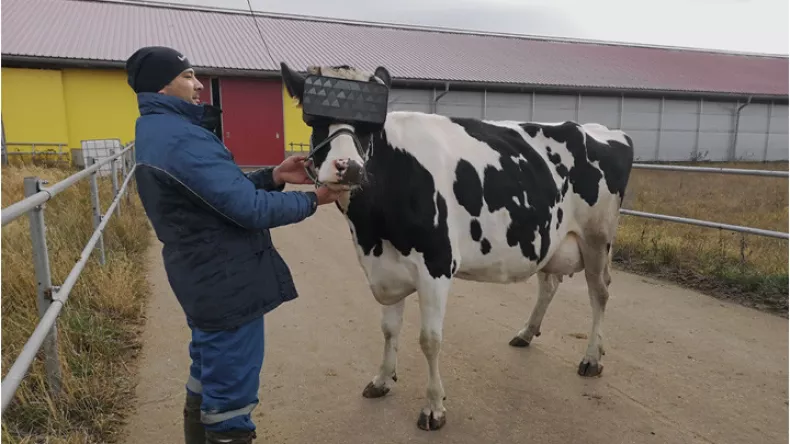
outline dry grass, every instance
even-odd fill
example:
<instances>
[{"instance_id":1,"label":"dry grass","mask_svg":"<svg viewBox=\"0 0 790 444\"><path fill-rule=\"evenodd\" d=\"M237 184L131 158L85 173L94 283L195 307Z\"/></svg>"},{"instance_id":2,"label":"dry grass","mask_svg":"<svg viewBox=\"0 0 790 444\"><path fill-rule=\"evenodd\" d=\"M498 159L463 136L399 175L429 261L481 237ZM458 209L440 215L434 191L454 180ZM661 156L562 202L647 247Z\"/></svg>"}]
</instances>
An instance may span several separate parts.
<instances>
[{"instance_id":1,"label":"dry grass","mask_svg":"<svg viewBox=\"0 0 790 444\"><path fill-rule=\"evenodd\" d=\"M626 216L622 216L615 251L615 260L622 268L668 278L718 297L736 300L750 306L786 314L788 306L788 241L713 229ZM625 206L630 209L707 220L784 232L788 232L788 180L779 178L679 172L663 172L635 169L629 184ZM766 164L744 163L715 164L720 167L787 170L787 162Z\"/></svg>"},{"instance_id":2,"label":"dry grass","mask_svg":"<svg viewBox=\"0 0 790 444\"><path fill-rule=\"evenodd\" d=\"M98 249L94 251L60 315L57 325L64 390L58 399L51 399L47 394L41 352L23 381L3 419L2 443L103 443L115 441L124 415L133 404L134 374L133 363L140 345L139 335L148 289L143 266L149 240L148 223L132 185L131 206L123 199L121 217L115 214L107 225L104 236L107 264L103 267L98 264ZM2 355L3 377L16 358L38 322L35 281L28 218L23 216L2 229ZM71 270L93 231L88 180L83 180L46 204L45 215L53 285L60 285ZM23 177L35 175L48 180L51 186L74 172L37 166L11 167L2 169L2 202L3 208L23 198ZM107 178L100 181L102 212L106 211L112 199L110 182Z\"/></svg>"}]
</instances>

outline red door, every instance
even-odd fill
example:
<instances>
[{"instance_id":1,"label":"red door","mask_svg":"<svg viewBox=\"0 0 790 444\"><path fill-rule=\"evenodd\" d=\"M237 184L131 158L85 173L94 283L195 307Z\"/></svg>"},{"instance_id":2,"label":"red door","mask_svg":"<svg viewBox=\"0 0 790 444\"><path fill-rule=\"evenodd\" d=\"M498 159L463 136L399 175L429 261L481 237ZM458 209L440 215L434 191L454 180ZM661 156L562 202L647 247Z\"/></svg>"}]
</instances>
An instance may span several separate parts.
<instances>
[{"instance_id":1,"label":"red door","mask_svg":"<svg viewBox=\"0 0 790 444\"><path fill-rule=\"evenodd\" d=\"M223 141L233 154L236 162L239 166L250 167L276 165L284 160L284 147L281 85L279 81L250 78L221 78L219 84L222 112Z\"/></svg>"}]
</instances>

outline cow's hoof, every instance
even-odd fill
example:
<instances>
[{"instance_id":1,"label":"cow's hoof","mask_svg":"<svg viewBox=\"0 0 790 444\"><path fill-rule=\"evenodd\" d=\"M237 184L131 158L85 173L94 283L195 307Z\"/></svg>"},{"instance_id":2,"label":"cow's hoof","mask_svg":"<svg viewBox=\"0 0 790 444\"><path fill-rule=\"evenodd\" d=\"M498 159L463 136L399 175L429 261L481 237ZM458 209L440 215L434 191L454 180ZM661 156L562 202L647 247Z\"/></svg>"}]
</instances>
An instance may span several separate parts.
<instances>
[{"instance_id":1,"label":"cow's hoof","mask_svg":"<svg viewBox=\"0 0 790 444\"><path fill-rule=\"evenodd\" d=\"M595 361L588 358L584 358L579 365L578 370L578 375L585 377L596 377L600 376L603 370L603 365Z\"/></svg>"},{"instance_id":2,"label":"cow's hoof","mask_svg":"<svg viewBox=\"0 0 790 444\"><path fill-rule=\"evenodd\" d=\"M391 389L385 385L380 387L376 387L371 381L363 391L363 397L368 398L379 398L385 396Z\"/></svg>"},{"instance_id":3,"label":"cow's hoof","mask_svg":"<svg viewBox=\"0 0 790 444\"><path fill-rule=\"evenodd\" d=\"M530 342L527 341L519 336L515 336L509 343L510 346L516 347L520 347L520 348L529 346Z\"/></svg>"},{"instance_id":4,"label":"cow's hoof","mask_svg":"<svg viewBox=\"0 0 790 444\"><path fill-rule=\"evenodd\" d=\"M439 416L433 411L427 411L423 410L420 414L417 425L420 429L428 431L433 431L438 430L443 427L446 423L446 413Z\"/></svg>"}]
</instances>

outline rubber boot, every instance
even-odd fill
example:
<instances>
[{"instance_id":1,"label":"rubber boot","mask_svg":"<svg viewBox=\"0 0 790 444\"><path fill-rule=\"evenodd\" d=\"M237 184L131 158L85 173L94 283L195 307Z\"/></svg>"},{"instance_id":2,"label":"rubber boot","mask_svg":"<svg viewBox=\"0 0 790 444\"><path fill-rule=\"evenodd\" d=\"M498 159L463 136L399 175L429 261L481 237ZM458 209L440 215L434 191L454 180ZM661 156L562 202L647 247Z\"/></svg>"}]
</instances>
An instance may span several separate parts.
<instances>
[{"instance_id":1,"label":"rubber boot","mask_svg":"<svg viewBox=\"0 0 790 444\"><path fill-rule=\"evenodd\" d=\"M225 432L220 432L206 431L206 439L205 444L251 444L256 437L256 433L254 431L240 430L233 430Z\"/></svg>"},{"instance_id":2,"label":"rubber boot","mask_svg":"<svg viewBox=\"0 0 790 444\"><path fill-rule=\"evenodd\" d=\"M201 410L202 396L195 396L187 393L183 410L184 418L183 424L185 444L205 444L206 440L204 426L201 421Z\"/></svg>"}]
</instances>

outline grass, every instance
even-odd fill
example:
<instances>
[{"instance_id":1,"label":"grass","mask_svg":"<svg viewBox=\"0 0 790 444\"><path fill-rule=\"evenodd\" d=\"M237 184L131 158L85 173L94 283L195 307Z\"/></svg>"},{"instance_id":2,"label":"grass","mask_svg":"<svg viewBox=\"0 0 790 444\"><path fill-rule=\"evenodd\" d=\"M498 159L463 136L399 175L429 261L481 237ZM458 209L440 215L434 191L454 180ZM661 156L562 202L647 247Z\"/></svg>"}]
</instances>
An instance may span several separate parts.
<instances>
[{"instance_id":1,"label":"grass","mask_svg":"<svg viewBox=\"0 0 790 444\"><path fill-rule=\"evenodd\" d=\"M3 418L2 443L108 443L116 440L125 415L133 405L135 371L133 364L141 343L139 338L148 290L144 269L145 252L149 243L148 223L131 182L131 206L124 198L121 202L123 215L114 214L105 231L106 266L98 264L98 247L92 254L57 321L59 354L63 378L63 391L55 400L48 397L41 352L32 365ZM36 288L28 219L24 216L2 228L2 364L4 377L37 324ZM93 231L89 180L83 180L46 204L45 215L53 285L60 285L74 266ZM56 168L23 165L2 167L2 207L23 199L23 177L35 175L47 180L50 186L75 172ZM112 200L110 178L99 180L103 214Z\"/></svg>"},{"instance_id":2,"label":"grass","mask_svg":"<svg viewBox=\"0 0 790 444\"><path fill-rule=\"evenodd\" d=\"M786 316L788 307L788 241L714 229L622 215L613 259L620 268L668 279L715 296ZM635 169L632 174L624 207L637 210L753 227L783 232L788 232L788 180L783 178L643 170ZM773 163L720 163L703 165L715 167L788 170L787 162Z\"/></svg>"}]
</instances>

